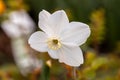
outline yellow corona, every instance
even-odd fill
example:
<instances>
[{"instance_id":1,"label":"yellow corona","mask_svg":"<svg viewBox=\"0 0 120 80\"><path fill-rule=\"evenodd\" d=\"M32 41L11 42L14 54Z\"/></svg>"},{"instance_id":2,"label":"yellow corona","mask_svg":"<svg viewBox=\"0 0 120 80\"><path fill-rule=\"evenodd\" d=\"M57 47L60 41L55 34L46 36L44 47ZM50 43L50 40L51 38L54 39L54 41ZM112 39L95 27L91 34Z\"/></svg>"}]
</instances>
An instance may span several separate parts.
<instances>
[{"instance_id":1,"label":"yellow corona","mask_svg":"<svg viewBox=\"0 0 120 80\"><path fill-rule=\"evenodd\" d=\"M49 48L53 50L57 50L61 48L62 45L60 39L55 37L51 37L53 38L49 38L47 41L47 44Z\"/></svg>"}]
</instances>

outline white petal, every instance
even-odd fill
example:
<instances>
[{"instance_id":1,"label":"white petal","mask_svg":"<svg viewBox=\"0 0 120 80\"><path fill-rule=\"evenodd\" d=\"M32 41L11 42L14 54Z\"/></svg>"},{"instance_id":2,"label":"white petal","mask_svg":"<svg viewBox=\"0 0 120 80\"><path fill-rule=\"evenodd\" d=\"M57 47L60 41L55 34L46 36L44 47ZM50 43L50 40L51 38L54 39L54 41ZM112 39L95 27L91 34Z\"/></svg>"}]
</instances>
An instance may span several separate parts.
<instances>
[{"instance_id":1,"label":"white petal","mask_svg":"<svg viewBox=\"0 0 120 80\"><path fill-rule=\"evenodd\" d=\"M10 13L9 16L9 20L16 24L20 24L21 22L21 18L23 18L20 11L14 11Z\"/></svg>"},{"instance_id":2,"label":"white petal","mask_svg":"<svg viewBox=\"0 0 120 80\"><path fill-rule=\"evenodd\" d=\"M77 66L75 67L80 66L80 64L83 64L83 60L84 62L82 52L80 48L78 47L74 47L64 46L58 51L59 53L58 52L59 56L59 61L62 62L63 62L68 65L73 66Z\"/></svg>"},{"instance_id":3,"label":"white petal","mask_svg":"<svg viewBox=\"0 0 120 80\"><path fill-rule=\"evenodd\" d=\"M67 24L68 26L69 21L67 16L65 12L63 11L65 10L60 10L55 12L50 16L49 21L51 25L50 25L55 34L58 34L59 36L59 32L60 33L63 28L64 30L64 26L65 28Z\"/></svg>"},{"instance_id":4,"label":"white petal","mask_svg":"<svg viewBox=\"0 0 120 80\"><path fill-rule=\"evenodd\" d=\"M31 47L36 50L42 52L46 52L47 50L47 46L46 42L47 36L44 32L38 31L34 33L33 33L29 39L28 41Z\"/></svg>"},{"instance_id":5,"label":"white petal","mask_svg":"<svg viewBox=\"0 0 120 80\"><path fill-rule=\"evenodd\" d=\"M39 14L39 19L47 20L50 16L51 14L45 10L42 10Z\"/></svg>"},{"instance_id":6,"label":"white petal","mask_svg":"<svg viewBox=\"0 0 120 80\"><path fill-rule=\"evenodd\" d=\"M71 22L63 31L61 34L61 38L63 43L65 44L68 43L72 43L77 45L78 46L84 44L82 43L86 43L85 42L90 35L90 29L88 25L83 23L77 22Z\"/></svg>"},{"instance_id":7,"label":"white petal","mask_svg":"<svg viewBox=\"0 0 120 80\"><path fill-rule=\"evenodd\" d=\"M35 24L33 20L32 19L25 10L17 10L19 11L14 11L10 13L9 17L10 21L17 25L21 27L21 29L25 32L23 33L29 34L34 31L35 27Z\"/></svg>"},{"instance_id":8,"label":"white petal","mask_svg":"<svg viewBox=\"0 0 120 80\"><path fill-rule=\"evenodd\" d=\"M50 13L44 10L40 12L39 15L39 23L38 24L40 29L42 30L49 35L53 35L50 33L54 32L51 30L51 27L48 20L51 15Z\"/></svg>"},{"instance_id":9,"label":"white petal","mask_svg":"<svg viewBox=\"0 0 120 80\"><path fill-rule=\"evenodd\" d=\"M14 24L9 21L4 21L1 26L2 28L9 37L12 38L20 37L22 34L22 33L19 29L17 25Z\"/></svg>"},{"instance_id":10,"label":"white petal","mask_svg":"<svg viewBox=\"0 0 120 80\"><path fill-rule=\"evenodd\" d=\"M21 22L20 22L22 27L23 27L25 33L28 34L32 33L35 29L35 24L31 17L26 13L28 12L22 11L21 12L21 16L22 14L21 18Z\"/></svg>"},{"instance_id":11,"label":"white petal","mask_svg":"<svg viewBox=\"0 0 120 80\"><path fill-rule=\"evenodd\" d=\"M57 51L58 50L53 50L49 49L48 52L48 53L50 56L51 57L54 59L58 59L59 56L57 55L59 55Z\"/></svg>"}]
</instances>

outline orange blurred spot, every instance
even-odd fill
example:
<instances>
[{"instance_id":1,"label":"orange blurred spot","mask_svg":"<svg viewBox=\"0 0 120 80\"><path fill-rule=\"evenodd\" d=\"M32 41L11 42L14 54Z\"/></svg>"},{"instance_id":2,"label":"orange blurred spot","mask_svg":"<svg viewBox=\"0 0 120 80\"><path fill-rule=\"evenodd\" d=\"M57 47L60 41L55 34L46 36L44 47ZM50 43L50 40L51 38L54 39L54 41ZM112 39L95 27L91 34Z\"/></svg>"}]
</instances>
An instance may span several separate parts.
<instances>
[{"instance_id":1,"label":"orange blurred spot","mask_svg":"<svg viewBox=\"0 0 120 80\"><path fill-rule=\"evenodd\" d=\"M4 0L0 0L0 16L5 10L5 5L3 1Z\"/></svg>"}]
</instances>

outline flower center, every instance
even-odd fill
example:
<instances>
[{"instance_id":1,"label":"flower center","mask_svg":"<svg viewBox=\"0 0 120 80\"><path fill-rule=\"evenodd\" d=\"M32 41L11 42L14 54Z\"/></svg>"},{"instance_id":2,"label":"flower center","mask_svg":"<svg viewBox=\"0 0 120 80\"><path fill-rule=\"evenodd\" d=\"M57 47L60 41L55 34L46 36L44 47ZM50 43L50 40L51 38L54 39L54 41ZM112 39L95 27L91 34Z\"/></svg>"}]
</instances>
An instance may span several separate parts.
<instances>
[{"instance_id":1,"label":"flower center","mask_svg":"<svg viewBox=\"0 0 120 80\"><path fill-rule=\"evenodd\" d=\"M57 49L61 48L61 43L59 39L55 38L50 38L47 40L47 44L50 49L55 50L59 50Z\"/></svg>"},{"instance_id":2,"label":"flower center","mask_svg":"<svg viewBox=\"0 0 120 80\"><path fill-rule=\"evenodd\" d=\"M53 44L57 45L58 44L58 40L56 39L51 40L53 41Z\"/></svg>"}]
</instances>

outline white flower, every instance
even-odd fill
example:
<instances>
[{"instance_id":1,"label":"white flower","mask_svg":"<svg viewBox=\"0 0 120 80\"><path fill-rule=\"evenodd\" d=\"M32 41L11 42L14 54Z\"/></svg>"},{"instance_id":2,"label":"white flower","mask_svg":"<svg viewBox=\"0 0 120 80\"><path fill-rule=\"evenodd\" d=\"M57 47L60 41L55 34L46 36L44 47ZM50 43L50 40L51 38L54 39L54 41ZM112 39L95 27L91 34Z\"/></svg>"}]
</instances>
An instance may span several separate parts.
<instances>
[{"instance_id":1,"label":"white flower","mask_svg":"<svg viewBox=\"0 0 120 80\"><path fill-rule=\"evenodd\" d=\"M58 59L59 61L71 66L80 66L81 63L82 65L84 61L83 59L83 55L81 49L78 47L81 45L86 41L90 34L90 31L89 26L83 23L79 22L69 22L69 21L65 12L62 10L57 11L52 14L44 10L39 13L39 28L43 30L44 31L38 31L34 33L33 33L29 39L29 43L32 48L36 50L41 52L45 52L47 51L50 56L55 59Z\"/></svg>"},{"instance_id":2,"label":"white flower","mask_svg":"<svg viewBox=\"0 0 120 80\"><path fill-rule=\"evenodd\" d=\"M43 65L42 60L37 59L37 57L33 54L32 53L32 52L28 46L26 46L26 42L25 39L21 38L18 39L18 38L14 40L13 39L11 43L12 45L11 44L12 47L14 59L16 63L16 64L18 67L21 73L25 76L33 71L37 68L38 69L40 69L42 66Z\"/></svg>"},{"instance_id":3,"label":"white flower","mask_svg":"<svg viewBox=\"0 0 120 80\"><path fill-rule=\"evenodd\" d=\"M27 13L25 10L17 10L19 11L14 11L9 14L8 16L8 20L5 20L2 24L2 28L9 37L14 38L19 37L23 35L27 35L31 34L34 30L35 28L35 24L31 18Z\"/></svg>"}]
</instances>

